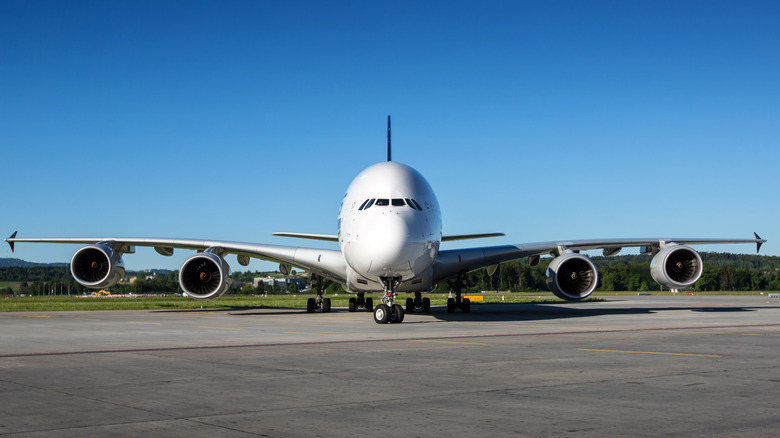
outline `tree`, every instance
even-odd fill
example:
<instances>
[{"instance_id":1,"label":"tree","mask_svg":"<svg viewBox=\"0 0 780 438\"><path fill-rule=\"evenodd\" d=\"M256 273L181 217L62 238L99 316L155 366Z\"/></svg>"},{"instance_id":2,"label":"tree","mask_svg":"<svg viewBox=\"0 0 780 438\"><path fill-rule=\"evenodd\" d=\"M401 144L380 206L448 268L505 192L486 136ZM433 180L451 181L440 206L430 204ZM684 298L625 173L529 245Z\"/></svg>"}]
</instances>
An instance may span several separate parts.
<instances>
[{"instance_id":1,"label":"tree","mask_svg":"<svg viewBox=\"0 0 780 438\"><path fill-rule=\"evenodd\" d=\"M719 270L713 266L705 263L703 270L702 276L696 284L694 289L701 291L713 291L718 290L719 286Z\"/></svg>"}]
</instances>

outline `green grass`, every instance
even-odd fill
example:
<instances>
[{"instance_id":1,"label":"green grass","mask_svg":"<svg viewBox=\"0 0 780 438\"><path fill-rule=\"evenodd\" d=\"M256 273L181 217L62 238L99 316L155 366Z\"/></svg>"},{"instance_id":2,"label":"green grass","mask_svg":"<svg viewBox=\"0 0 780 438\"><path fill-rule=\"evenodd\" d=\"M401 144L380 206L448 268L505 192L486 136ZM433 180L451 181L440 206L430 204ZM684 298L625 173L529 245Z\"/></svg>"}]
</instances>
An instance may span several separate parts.
<instances>
[{"instance_id":1,"label":"green grass","mask_svg":"<svg viewBox=\"0 0 780 438\"><path fill-rule=\"evenodd\" d=\"M304 309L308 298L313 298L314 294L288 294L290 295L248 296L242 295L226 296L210 301L197 301L190 298L171 296L143 297L93 297L57 296L0 298L0 312L42 312L65 311L118 310L212 309L290 308ZM490 303L545 304L565 303L548 292L498 293L483 294L484 302L472 302L472 306ZM639 292L598 292L585 301L603 301L604 297L623 296L635 296ZM349 298L355 295L342 294L337 296L329 295L333 307L347 307ZM441 306L446 305L448 295L440 294L422 294L431 299L432 306ZM759 292L695 292L696 295L759 295ZM405 305L407 294L399 294L398 304ZM379 294L366 294L373 298L375 304L379 303ZM653 295L672 295L668 292L649 292Z\"/></svg>"},{"instance_id":2,"label":"green grass","mask_svg":"<svg viewBox=\"0 0 780 438\"><path fill-rule=\"evenodd\" d=\"M305 308L307 299L316 296L312 294L248 296L226 296L210 301L197 301L190 298L171 296L147 297L98 297L52 296L0 298L0 312L29 312L115 310L210 309L278 308ZM501 293L497 294L485 294L485 303L560 303L564 302L549 294ZM337 296L329 295L333 307L347 307L349 298L355 296L343 294ZM447 295L424 294L425 297L429 297L433 306L446 305ZM398 303L404 306L407 295L400 293ZM376 304L380 302L378 294L370 295ZM475 301L472 305L481 305Z\"/></svg>"}]
</instances>

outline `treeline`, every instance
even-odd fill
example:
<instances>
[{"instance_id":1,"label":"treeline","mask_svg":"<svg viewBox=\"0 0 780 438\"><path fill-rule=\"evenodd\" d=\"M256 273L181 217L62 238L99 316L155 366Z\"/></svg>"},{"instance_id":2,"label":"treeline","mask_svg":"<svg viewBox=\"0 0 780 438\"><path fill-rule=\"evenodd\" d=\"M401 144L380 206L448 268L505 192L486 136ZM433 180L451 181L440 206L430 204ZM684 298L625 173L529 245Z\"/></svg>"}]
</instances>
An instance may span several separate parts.
<instances>
[{"instance_id":1,"label":"treeline","mask_svg":"<svg viewBox=\"0 0 780 438\"><path fill-rule=\"evenodd\" d=\"M751 291L780 290L780 257L723 253L700 253L704 264L702 276L691 289L695 291ZM518 292L527 292L548 291L546 273L551 258L543 258L537 266L530 266L522 261L502 262L498 273L491 277L485 268L468 273L464 291L472 293L488 290L496 290ZM664 289L653 280L650 271L651 255L625 255L609 257L591 257L599 272L599 285L596 291L658 291ZM445 293L451 289L447 283L437 285L436 292Z\"/></svg>"},{"instance_id":2,"label":"treeline","mask_svg":"<svg viewBox=\"0 0 780 438\"><path fill-rule=\"evenodd\" d=\"M691 289L695 291L749 291L780 290L780 257L721 253L701 253L704 264L702 277ZM489 290L521 292L546 292L546 270L552 258L543 258L537 266L531 266L520 260L502 263L498 272L491 277L484 268L467 274L464 291L471 293ZM657 291L663 289L650 277L650 255L625 255L612 257L591 257L598 269L600 282L597 291ZM18 267L0 268L0 281L20 283L19 290L0 289L0 294L73 294L92 293L92 289L85 288L73 280L68 267L39 266L26 268ZM141 272L133 282L123 282L111 287L111 293L181 293L178 281L178 271L158 273L149 277ZM293 293L299 290L293 285L284 286L280 284L252 286L253 279L275 274L264 272L252 272L246 271L233 273L234 283L238 286L229 293L257 294ZM332 284L327 288L327 293L344 293L342 285ZM436 293L445 293L452 289L448 283L437 285Z\"/></svg>"},{"instance_id":3,"label":"treeline","mask_svg":"<svg viewBox=\"0 0 780 438\"><path fill-rule=\"evenodd\" d=\"M16 288L0 288L0 295L26 294L35 295L62 295L91 293L95 290L80 285L71 276L69 267L49 266L36 266L34 267L12 267L0 268L0 282L20 283ZM154 275L144 272L134 273L130 272L125 276L125 280L109 288L112 293L116 294L175 293L182 293L178 280L178 270L176 271L157 271ZM282 276L278 273L256 272L245 271L233 273L233 289L228 293L239 294L273 294L297 292L298 288L293 285L282 286L278 284L268 285L261 283L255 288L252 284L255 277Z\"/></svg>"}]
</instances>

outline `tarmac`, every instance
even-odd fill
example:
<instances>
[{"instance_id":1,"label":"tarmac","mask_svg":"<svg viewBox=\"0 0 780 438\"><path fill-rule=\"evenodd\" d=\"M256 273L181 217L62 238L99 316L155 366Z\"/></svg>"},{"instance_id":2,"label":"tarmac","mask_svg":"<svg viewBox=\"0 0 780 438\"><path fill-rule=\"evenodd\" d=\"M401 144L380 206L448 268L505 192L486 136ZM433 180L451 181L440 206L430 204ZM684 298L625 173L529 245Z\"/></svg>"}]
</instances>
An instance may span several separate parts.
<instances>
[{"instance_id":1,"label":"tarmac","mask_svg":"<svg viewBox=\"0 0 780 438\"><path fill-rule=\"evenodd\" d=\"M156 436L191 437L480 436L557 436L776 437L780 428L780 298L757 296L651 296L609 297L607 301L550 305L473 305L471 314L449 314L439 306L430 314L407 314L403 324L376 325L370 313L336 309L330 314L306 314L303 309L243 310L0 313L0 436L27 437Z\"/></svg>"}]
</instances>

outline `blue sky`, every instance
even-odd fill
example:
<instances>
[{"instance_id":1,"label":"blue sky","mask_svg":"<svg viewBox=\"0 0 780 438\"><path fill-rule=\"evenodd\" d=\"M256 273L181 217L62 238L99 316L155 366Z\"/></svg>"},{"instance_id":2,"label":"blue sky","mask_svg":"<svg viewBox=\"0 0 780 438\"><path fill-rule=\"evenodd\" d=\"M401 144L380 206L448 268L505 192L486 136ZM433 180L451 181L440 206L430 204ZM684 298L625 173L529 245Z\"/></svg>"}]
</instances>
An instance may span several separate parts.
<instances>
[{"instance_id":1,"label":"blue sky","mask_svg":"<svg viewBox=\"0 0 780 438\"><path fill-rule=\"evenodd\" d=\"M423 172L436 192L443 210L445 233L505 232L507 237L470 242L478 245L605 237L750 237L754 230L768 240L761 253L780 256L777 168L780 161L780 3L757 1L338 2L190 1L9 1L0 2L0 141L3 159L0 229L24 237L185 237L310 246L319 243L270 236L274 230L334 234L338 204L350 180L367 166L384 159L386 115L393 115L393 157ZM4 245L0 256L47 262L68 262L77 246L21 243L14 254ZM185 250L168 259L140 247L137 254L124 256L127 269L178 268L189 254ZM751 245L697 247L702 250L753 252ZM273 269L273 265L253 260L248 269Z\"/></svg>"}]
</instances>

